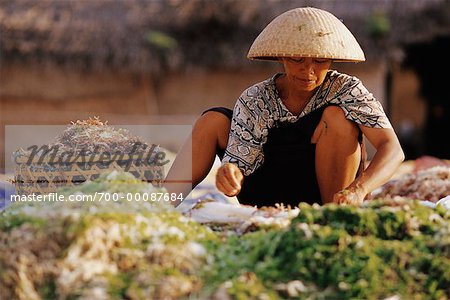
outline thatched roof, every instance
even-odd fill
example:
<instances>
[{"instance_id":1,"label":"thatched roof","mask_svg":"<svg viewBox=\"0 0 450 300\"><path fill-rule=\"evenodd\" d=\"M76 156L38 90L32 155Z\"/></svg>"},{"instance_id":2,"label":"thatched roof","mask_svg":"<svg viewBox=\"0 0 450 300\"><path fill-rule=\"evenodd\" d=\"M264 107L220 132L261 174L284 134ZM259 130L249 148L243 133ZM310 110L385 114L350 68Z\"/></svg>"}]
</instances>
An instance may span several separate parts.
<instances>
[{"instance_id":1,"label":"thatched roof","mask_svg":"<svg viewBox=\"0 0 450 300\"><path fill-rule=\"evenodd\" d=\"M361 43L368 60L382 58L390 52L385 50L396 48L405 43L430 39L437 35L450 35L450 2L443 0L370 0L362 1L338 0L332 1L254 0L250 1L232 0L211 1L207 0L112 0L90 1L48 0L0 0L0 59L10 61L54 63L91 69L118 69L136 72L148 72L157 73L164 69L178 69L193 65L204 67L234 67L249 63L245 57L251 43L263 27L278 14L295 7L312 6L325 9L333 13L347 25Z\"/></svg>"}]
</instances>

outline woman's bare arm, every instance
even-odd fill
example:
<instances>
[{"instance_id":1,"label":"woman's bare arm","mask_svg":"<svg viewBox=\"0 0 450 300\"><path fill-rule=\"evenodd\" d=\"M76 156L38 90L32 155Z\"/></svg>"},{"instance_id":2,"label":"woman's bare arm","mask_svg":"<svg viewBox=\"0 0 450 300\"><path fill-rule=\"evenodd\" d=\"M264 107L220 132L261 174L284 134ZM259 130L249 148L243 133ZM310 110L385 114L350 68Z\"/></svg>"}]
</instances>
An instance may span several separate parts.
<instances>
[{"instance_id":1,"label":"woman's bare arm","mask_svg":"<svg viewBox=\"0 0 450 300\"><path fill-rule=\"evenodd\" d=\"M370 128L365 126L359 125L363 133L376 150L376 152L368 168L358 177L343 191L337 193L334 197L334 202L356 204L362 203L366 195L389 180L404 159L404 154L397 137L393 129Z\"/></svg>"}]
</instances>

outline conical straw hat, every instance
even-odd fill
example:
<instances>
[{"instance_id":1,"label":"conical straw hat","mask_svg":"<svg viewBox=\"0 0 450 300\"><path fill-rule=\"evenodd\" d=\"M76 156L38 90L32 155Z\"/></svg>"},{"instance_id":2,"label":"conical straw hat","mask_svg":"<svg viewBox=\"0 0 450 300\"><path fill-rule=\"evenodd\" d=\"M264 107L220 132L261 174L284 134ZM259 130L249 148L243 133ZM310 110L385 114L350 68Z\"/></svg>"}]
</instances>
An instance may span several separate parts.
<instances>
[{"instance_id":1,"label":"conical straw hat","mask_svg":"<svg viewBox=\"0 0 450 300\"><path fill-rule=\"evenodd\" d=\"M353 35L342 22L329 12L315 8L308 7L294 9L281 14L269 23L254 41L248 53L247 57L251 59L268 60L275 60L279 57L306 57L327 58L342 61L365 61L365 56L360 46Z\"/></svg>"}]
</instances>

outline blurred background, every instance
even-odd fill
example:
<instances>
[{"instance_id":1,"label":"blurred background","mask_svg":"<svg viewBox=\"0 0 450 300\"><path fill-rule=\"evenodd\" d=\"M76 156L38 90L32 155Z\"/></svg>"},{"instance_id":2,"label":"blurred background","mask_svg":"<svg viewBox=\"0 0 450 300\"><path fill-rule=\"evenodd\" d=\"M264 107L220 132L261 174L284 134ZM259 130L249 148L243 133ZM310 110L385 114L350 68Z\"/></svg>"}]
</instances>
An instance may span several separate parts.
<instances>
[{"instance_id":1,"label":"blurred background","mask_svg":"<svg viewBox=\"0 0 450 300\"><path fill-rule=\"evenodd\" d=\"M1 168L4 169L4 153L5 125L41 125L64 124L94 116L113 124L192 124L202 111L212 106L226 106L232 108L237 98L246 87L263 80L282 70L277 63L248 61L246 55L251 43L265 25L282 12L296 7L311 6L328 10L341 19L357 38L366 54L367 62L334 64L335 69L359 77L370 91L381 101L399 136L408 159L414 159L424 154L450 159L449 118L450 92L447 74L450 69L450 0L414 0L366 1L334 0L321 1L265 0L122 0L40 0L0 0L0 120Z\"/></svg>"}]
</instances>

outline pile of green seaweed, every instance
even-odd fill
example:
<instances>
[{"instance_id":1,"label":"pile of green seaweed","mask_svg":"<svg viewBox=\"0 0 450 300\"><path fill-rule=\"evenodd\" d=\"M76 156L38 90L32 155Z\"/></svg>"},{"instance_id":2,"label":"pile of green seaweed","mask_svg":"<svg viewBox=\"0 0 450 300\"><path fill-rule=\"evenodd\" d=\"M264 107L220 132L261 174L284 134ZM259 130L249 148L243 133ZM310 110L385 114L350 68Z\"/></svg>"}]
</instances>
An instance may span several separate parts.
<instances>
[{"instance_id":1,"label":"pile of green seaweed","mask_svg":"<svg viewBox=\"0 0 450 300\"><path fill-rule=\"evenodd\" d=\"M213 251L215 263L209 271L209 284L215 292L226 293L237 299L382 299L397 295L401 299L450 299L450 212L441 207L432 209L413 201L378 200L372 202L366 207L328 205L321 207L300 204L300 213L285 230L273 230L252 232L242 236L233 236Z\"/></svg>"},{"instance_id":2,"label":"pile of green seaweed","mask_svg":"<svg viewBox=\"0 0 450 300\"><path fill-rule=\"evenodd\" d=\"M363 207L329 205L321 206L300 205L300 214L286 228L257 228L245 234L217 231L195 222L164 202L122 201L59 202L45 203L15 203L0 214L0 288L2 299L253 299L379 299L395 296L399 299L450 299L450 212L442 207L430 208L411 200L373 200ZM97 192L114 193L155 193L164 191L135 179L132 175L116 172L79 186L75 189L62 191L66 195L73 193L91 195Z\"/></svg>"}]
</instances>

